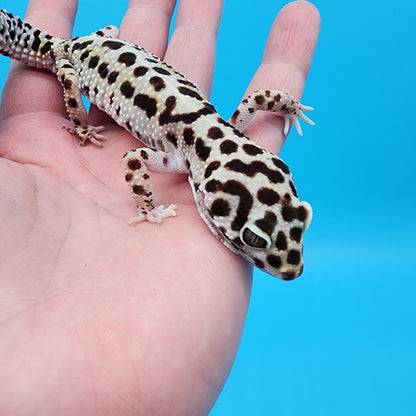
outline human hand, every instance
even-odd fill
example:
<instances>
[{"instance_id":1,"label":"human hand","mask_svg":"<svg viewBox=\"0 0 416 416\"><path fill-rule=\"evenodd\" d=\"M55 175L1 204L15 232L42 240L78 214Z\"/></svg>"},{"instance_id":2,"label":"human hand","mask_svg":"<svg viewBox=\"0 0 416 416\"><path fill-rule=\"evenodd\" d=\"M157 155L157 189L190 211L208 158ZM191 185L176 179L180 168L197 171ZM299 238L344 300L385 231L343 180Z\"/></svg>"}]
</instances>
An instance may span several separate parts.
<instances>
[{"instance_id":1,"label":"human hand","mask_svg":"<svg viewBox=\"0 0 416 416\"><path fill-rule=\"evenodd\" d=\"M138 142L97 109L90 109L91 124L107 126L105 147L81 146L61 127L66 117L61 87L53 75L14 62L3 93L0 130L0 348L0 414L137 414L204 415L212 407L227 377L238 347L247 311L251 286L251 268L213 237L199 216L185 176L151 173L156 203L174 203L179 207L177 218L166 220L161 226L145 222L133 228L127 222L136 211L123 182L121 158L125 151L138 146ZM208 96L211 88L216 36L223 1L198 2L183 0L180 4L175 31L167 49L168 28L175 1L167 0L151 3L138 0L131 2L120 29L120 38L135 42L155 53L188 77ZM319 14L308 2L299 1L286 6L279 15L271 31L263 61L247 91L263 88L284 90L300 98L319 30ZM29 23L60 37L70 37L77 1L31 0L26 19ZM283 142L281 120L270 114L257 114L245 132L264 147L277 151Z\"/></svg>"}]
</instances>

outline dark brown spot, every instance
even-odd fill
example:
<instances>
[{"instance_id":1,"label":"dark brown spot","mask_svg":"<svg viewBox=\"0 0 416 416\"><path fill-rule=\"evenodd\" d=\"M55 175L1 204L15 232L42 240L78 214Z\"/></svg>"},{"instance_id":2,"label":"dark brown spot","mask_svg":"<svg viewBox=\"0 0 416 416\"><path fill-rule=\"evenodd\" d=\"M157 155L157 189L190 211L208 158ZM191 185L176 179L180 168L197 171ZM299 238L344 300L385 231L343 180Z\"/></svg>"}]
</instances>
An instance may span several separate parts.
<instances>
[{"instance_id":1,"label":"dark brown spot","mask_svg":"<svg viewBox=\"0 0 416 416\"><path fill-rule=\"evenodd\" d=\"M45 55L46 54L49 52L52 46L52 43L49 41L45 43L40 50L41 54Z\"/></svg>"},{"instance_id":2,"label":"dark brown spot","mask_svg":"<svg viewBox=\"0 0 416 416\"><path fill-rule=\"evenodd\" d=\"M132 180L133 176L131 173L129 173L125 175L125 180L126 182L130 182Z\"/></svg>"},{"instance_id":3,"label":"dark brown spot","mask_svg":"<svg viewBox=\"0 0 416 416\"><path fill-rule=\"evenodd\" d=\"M223 138L224 136L224 134L222 130L218 127L211 127L208 131L207 135L209 138L214 140Z\"/></svg>"},{"instance_id":4,"label":"dark brown spot","mask_svg":"<svg viewBox=\"0 0 416 416\"><path fill-rule=\"evenodd\" d=\"M297 250L290 250L287 257L287 261L288 263L293 265L297 265L300 263L301 259L301 255L299 251Z\"/></svg>"},{"instance_id":5,"label":"dark brown spot","mask_svg":"<svg viewBox=\"0 0 416 416\"><path fill-rule=\"evenodd\" d=\"M149 175L146 173L142 175L142 179L145 180L149 179Z\"/></svg>"},{"instance_id":6,"label":"dark brown spot","mask_svg":"<svg viewBox=\"0 0 416 416\"><path fill-rule=\"evenodd\" d=\"M207 178L212 174L212 172L219 168L221 164L219 161L213 161L215 162L211 162L207 167L204 174L204 177Z\"/></svg>"},{"instance_id":7,"label":"dark brown spot","mask_svg":"<svg viewBox=\"0 0 416 416\"><path fill-rule=\"evenodd\" d=\"M85 50L87 51L84 51L80 57L80 59L82 62L88 57L91 52L90 50Z\"/></svg>"},{"instance_id":8,"label":"dark brown spot","mask_svg":"<svg viewBox=\"0 0 416 416\"><path fill-rule=\"evenodd\" d=\"M177 81L182 84L185 85L187 85L191 87L196 88L196 86L190 81L186 79L178 79ZM180 75L179 73L176 74Z\"/></svg>"},{"instance_id":9,"label":"dark brown spot","mask_svg":"<svg viewBox=\"0 0 416 416\"><path fill-rule=\"evenodd\" d=\"M80 50L86 49L87 47L93 43L93 41L91 40L80 43L76 42L73 45L72 50L74 51L79 49Z\"/></svg>"},{"instance_id":10,"label":"dark brown spot","mask_svg":"<svg viewBox=\"0 0 416 416\"><path fill-rule=\"evenodd\" d=\"M289 168L288 167L281 159L277 158L273 158L272 161L276 167L280 168L285 174L289 174L290 172Z\"/></svg>"},{"instance_id":11,"label":"dark brown spot","mask_svg":"<svg viewBox=\"0 0 416 416\"><path fill-rule=\"evenodd\" d=\"M287 205L289 206L284 206L281 211L282 216L285 221L290 222L294 220L296 215L295 209L291 206Z\"/></svg>"},{"instance_id":12,"label":"dark brown spot","mask_svg":"<svg viewBox=\"0 0 416 416\"><path fill-rule=\"evenodd\" d=\"M228 201L224 199L219 198L215 200L214 201L210 210L211 214L216 216L220 216L224 217L229 215L231 211L231 209L230 205Z\"/></svg>"},{"instance_id":13,"label":"dark brown spot","mask_svg":"<svg viewBox=\"0 0 416 416\"><path fill-rule=\"evenodd\" d=\"M37 51L41 43L41 40L39 38L40 32L41 34L40 30L36 30L33 34L34 39L32 43L31 48L33 51Z\"/></svg>"},{"instance_id":14,"label":"dark brown spot","mask_svg":"<svg viewBox=\"0 0 416 416\"><path fill-rule=\"evenodd\" d=\"M144 186L140 185L134 185L132 188L133 192L138 195L144 195L146 191L145 190Z\"/></svg>"},{"instance_id":15,"label":"dark brown spot","mask_svg":"<svg viewBox=\"0 0 416 416\"><path fill-rule=\"evenodd\" d=\"M230 140L225 140L221 142L220 147L220 152L223 154L231 154L237 151L238 147L237 143L234 142Z\"/></svg>"},{"instance_id":16,"label":"dark brown spot","mask_svg":"<svg viewBox=\"0 0 416 416\"><path fill-rule=\"evenodd\" d=\"M106 78L108 74L108 63L101 63L98 68L98 71L100 75L102 78Z\"/></svg>"},{"instance_id":17,"label":"dark brown spot","mask_svg":"<svg viewBox=\"0 0 416 416\"><path fill-rule=\"evenodd\" d=\"M73 85L72 81L68 79L64 79L63 82L64 89L67 90L71 89Z\"/></svg>"},{"instance_id":18,"label":"dark brown spot","mask_svg":"<svg viewBox=\"0 0 416 416\"><path fill-rule=\"evenodd\" d=\"M164 68L158 67L153 67L154 70L158 73L164 75L171 75L171 72Z\"/></svg>"},{"instance_id":19,"label":"dark brown spot","mask_svg":"<svg viewBox=\"0 0 416 416\"><path fill-rule=\"evenodd\" d=\"M76 99L72 98L68 99L67 103L69 107L73 108L77 108L78 107L78 103Z\"/></svg>"},{"instance_id":20,"label":"dark brown spot","mask_svg":"<svg viewBox=\"0 0 416 416\"><path fill-rule=\"evenodd\" d=\"M140 154L143 160L148 160L149 157L147 152L145 150L141 150Z\"/></svg>"},{"instance_id":21,"label":"dark brown spot","mask_svg":"<svg viewBox=\"0 0 416 416\"><path fill-rule=\"evenodd\" d=\"M145 111L147 116L149 119L156 114L157 110L157 103L155 99L148 96L149 95L141 94L137 94L134 99L134 105L140 108Z\"/></svg>"},{"instance_id":22,"label":"dark brown spot","mask_svg":"<svg viewBox=\"0 0 416 416\"><path fill-rule=\"evenodd\" d=\"M144 75L148 72L148 68L143 66L139 66L134 69L134 72L133 72L136 77L140 77Z\"/></svg>"},{"instance_id":23,"label":"dark brown spot","mask_svg":"<svg viewBox=\"0 0 416 416\"><path fill-rule=\"evenodd\" d=\"M128 164L129 169L133 170L137 170L141 169L142 165L140 161L137 159L131 159L130 161L129 159L127 166Z\"/></svg>"},{"instance_id":24,"label":"dark brown spot","mask_svg":"<svg viewBox=\"0 0 416 416\"><path fill-rule=\"evenodd\" d=\"M277 218L275 214L273 212L269 211L267 212L266 212L264 217L255 221L255 225L265 232L266 234L271 235L273 232L277 222Z\"/></svg>"},{"instance_id":25,"label":"dark brown spot","mask_svg":"<svg viewBox=\"0 0 416 416\"><path fill-rule=\"evenodd\" d=\"M120 89L121 93L127 98L131 98L132 97L134 93L134 89L130 82L128 81L126 81L121 84Z\"/></svg>"},{"instance_id":26,"label":"dark brown spot","mask_svg":"<svg viewBox=\"0 0 416 416\"><path fill-rule=\"evenodd\" d=\"M290 231L290 238L295 241L299 243L301 241L302 235L302 228L298 227L293 227Z\"/></svg>"},{"instance_id":27,"label":"dark brown spot","mask_svg":"<svg viewBox=\"0 0 416 416\"><path fill-rule=\"evenodd\" d=\"M257 95L255 98L255 102L259 105L260 105L264 104L265 100L265 97L262 95Z\"/></svg>"},{"instance_id":28,"label":"dark brown spot","mask_svg":"<svg viewBox=\"0 0 416 416\"><path fill-rule=\"evenodd\" d=\"M97 67L99 61L99 57L95 55L91 57L89 63L89 68L91 69L95 69L93 68Z\"/></svg>"},{"instance_id":29,"label":"dark brown spot","mask_svg":"<svg viewBox=\"0 0 416 416\"><path fill-rule=\"evenodd\" d=\"M308 215L308 212L304 206L299 206L297 210L297 218L301 221L305 221Z\"/></svg>"},{"instance_id":30,"label":"dark brown spot","mask_svg":"<svg viewBox=\"0 0 416 416\"><path fill-rule=\"evenodd\" d=\"M162 161L163 165L165 165L165 167L168 163L168 158L166 157L164 157Z\"/></svg>"},{"instance_id":31,"label":"dark brown spot","mask_svg":"<svg viewBox=\"0 0 416 416\"><path fill-rule=\"evenodd\" d=\"M276 255L271 254L269 255L268 255L266 259L270 266L271 266L274 268L279 268L281 265L282 264L281 259L280 257Z\"/></svg>"},{"instance_id":32,"label":"dark brown spot","mask_svg":"<svg viewBox=\"0 0 416 416\"><path fill-rule=\"evenodd\" d=\"M116 81L119 74L117 71L115 71L111 72L108 76L108 82L110 85L114 83Z\"/></svg>"},{"instance_id":33,"label":"dark brown spot","mask_svg":"<svg viewBox=\"0 0 416 416\"><path fill-rule=\"evenodd\" d=\"M287 239L285 234L281 231L279 231L278 235L277 233L276 241L275 245L277 249L282 251L287 249Z\"/></svg>"},{"instance_id":34,"label":"dark brown spot","mask_svg":"<svg viewBox=\"0 0 416 416\"><path fill-rule=\"evenodd\" d=\"M272 189L267 188L263 187L262 189L261 187L257 193L257 197L260 202L269 206L271 206L275 204L279 201L280 197L278 193Z\"/></svg>"},{"instance_id":35,"label":"dark brown spot","mask_svg":"<svg viewBox=\"0 0 416 416\"><path fill-rule=\"evenodd\" d=\"M294 185L293 181L289 181L289 184L290 188L297 199L298 195L298 192L296 190L295 183Z\"/></svg>"},{"instance_id":36,"label":"dark brown spot","mask_svg":"<svg viewBox=\"0 0 416 416\"><path fill-rule=\"evenodd\" d=\"M178 90L181 94L195 98L200 101L204 100L203 99L203 98L198 92L191 89L187 87L178 87Z\"/></svg>"},{"instance_id":37,"label":"dark brown spot","mask_svg":"<svg viewBox=\"0 0 416 416\"><path fill-rule=\"evenodd\" d=\"M165 87L165 83L161 77L155 76L151 78L150 79L149 81L152 86L153 86L154 90L158 92L159 91L163 90Z\"/></svg>"},{"instance_id":38,"label":"dark brown spot","mask_svg":"<svg viewBox=\"0 0 416 416\"><path fill-rule=\"evenodd\" d=\"M231 119L233 122L234 124L240 114L240 111L238 109L236 110L235 111L231 117Z\"/></svg>"},{"instance_id":39,"label":"dark brown spot","mask_svg":"<svg viewBox=\"0 0 416 416\"><path fill-rule=\"evenodd\" d=\"M198 138L195 143L195 149L196 153L200 160L204 161L208 159L209 155L210 155L211 149L210 147L206 146L201 138Z\"/></svg>"},{"instance_id":40,"label":"dark brown spot","mask_svg":"<svg viewBox=\"0 0 416 416\"><path fill-rule=\"evenodd\" d=\"M205 188L206 191L210 193L215 193L221 190L222 190L222 184L220 181L216 180L210 180L210 181L206 183Z\"/></svg>"},{"instance_id":41,"label":"dark brown spot","mask_svg":"<svg viewBox=\"0 0 416 416\"><path fill-rule=\"evenodd\" d=\"M130 52L125 52L119 55L118 62L125 64L126 66L130 66L134 64L136 61L136 56L134 53Z\"/></svg>"},{"instance_id":42,"label":"dark brown spot","mask_svg":"<svg viewBox=\"0 0 416 416\"><path fill-rule=\"evenodd\" d=\"M183 134L184 140L185 142L188 146L193 145L195 138L194 132L192 128L187 127L187 128L184 129Z\"/></svg>"},{"instance_id":43,"label":"dark brown spot","mask_svg":"<svg viewBox=\"0 0 416 416\"><path fill-rule=\"evenodd\" d=\"M248 140L249 140L243 133L238 130L239 129L234 128L233 130L234 134L238 136L239 137L244 138Z\"/></svg>"},{"instance_id":44,"label":"dark brown spot","mask_svg":"<svg viewBox=\"0 0 416 416\"><path fill-rule=\"evenodd\" d=\"M177 140L176 136L172 133L171 134L170 132L166 134L166 139L170 142L176 147L177 147Z\"/></svg>"},{"instance_id":45,"label":"dark brown spot","mask_svg":"<svg viewBox=\"0 0 416 416\"><path fill-rule=\"evenodd\" d=\"M123 47L125 45L121 42L112 40L108 40L102 43L103 46L107 47L112 50L117 50Z\"/></svg>"},{"instance_id":46,"label":"dark brown spot","mask_svg":"<svg viewBox=\"0 0 416 416\"><path fill-rule=\"evenodd\" d=\"M255 156L263 153L263 150L257 146L256 145L247 143L243 145L243 149L247 154L251 156Z\"/></svg>"}]
</instances>

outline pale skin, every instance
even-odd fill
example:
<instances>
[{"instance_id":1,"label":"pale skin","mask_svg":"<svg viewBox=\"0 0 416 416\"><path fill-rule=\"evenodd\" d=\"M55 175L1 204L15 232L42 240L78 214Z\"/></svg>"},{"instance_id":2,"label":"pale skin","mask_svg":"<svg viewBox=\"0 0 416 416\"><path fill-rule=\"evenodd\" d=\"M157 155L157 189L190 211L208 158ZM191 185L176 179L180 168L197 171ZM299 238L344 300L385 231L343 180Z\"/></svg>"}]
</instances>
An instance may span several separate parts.
<instances>
[{"instance_id":1,"label":"pale skin","mask_svg":"<svg viewBox=\"0 0 416 416\"><path fill-rule=\"evenodd\" d=\"M152 174L156 203L176 203L179 216L165 220L161 225L145 223L129 227L128 222L136 212L123 180L121 157L128 150L138 147L138 142L95 108L90 111L91 124L106 126L104 148L89 144L80 148L76 139L60 127L67 122L60 84L54 75L14 63L3 92L0 133L0 414L87 415L206 415L214 404L231 368L241 337L251 291L252 268L215 239L199 216L185 175ZM222 9L222 1L181 0L174 34L167 48L168 26L175 2L171 0L146 1L132 0L120 29L120 37L141 45L163 58L195 83L209 97L214 61L216 36ZM319 32L319 13L309 2L300 1L284 6L271 28L262 63L249 85L246 94L258 89L281 89L300 99ZM25 20L56 36L70 37L77 1L31 0ZM262 113L255 116L245 133L262 146L278 154L283 143L282 121L274 115Z\"/></svg>"}]
</instances>

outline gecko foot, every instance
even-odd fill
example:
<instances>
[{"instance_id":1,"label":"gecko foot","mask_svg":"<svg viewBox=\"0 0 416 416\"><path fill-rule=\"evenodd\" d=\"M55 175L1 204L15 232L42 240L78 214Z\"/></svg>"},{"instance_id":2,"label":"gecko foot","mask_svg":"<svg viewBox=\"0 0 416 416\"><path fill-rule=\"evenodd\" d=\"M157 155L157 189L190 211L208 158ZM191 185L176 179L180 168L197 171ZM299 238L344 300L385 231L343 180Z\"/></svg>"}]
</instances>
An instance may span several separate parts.
<instances>
[{"instance_id":1,"label":"gecko foot","mask_svg":"<svg viewBox=\"0 0 416 416\"><path fill-rule=\"evenodd\" d=\"M311 125L315 125L315 123L302 112L305 111L312 111L313 107L302 105L301 103L297 102L296 106L291 113L279 112L277 113L284 118L284 135L287 135L292 124L293 123L299 135L302 136L303 133L299 122L298 117L306 122Z\"/></svg>"},{"instance_id":2,"label":"gecko foot","mask_svg":"<svg viewBox=\"0 0 416 416\"><path fill-rule=\"evenodd\" d=\"M79 143L82 147L88 141L98 146L102 146L102 143L99 141L106 141L105 137L99 133L105 130L105 126L100 126L96 127L92 126L88 126L87 128L81 126L75 125L74 127L70 127L63 125L62 128L75 135L79 137Z\"/></svg>"},{"instance_id":3,"label":"gecko foot","mask_svg":"<svg viewBox=\"0 0 416 416\"><path fill-rule=\"evenodd\" d=\"M173 203L166 208L165 209L163 204L151 210L150 212L146 213L139 212L137 216L130 220L129 224L132 225L139 223L146 220L152 223L161 223L163 219L174 216L176 216L176 211L177 207Z\"/></svg>"}]
</instances>

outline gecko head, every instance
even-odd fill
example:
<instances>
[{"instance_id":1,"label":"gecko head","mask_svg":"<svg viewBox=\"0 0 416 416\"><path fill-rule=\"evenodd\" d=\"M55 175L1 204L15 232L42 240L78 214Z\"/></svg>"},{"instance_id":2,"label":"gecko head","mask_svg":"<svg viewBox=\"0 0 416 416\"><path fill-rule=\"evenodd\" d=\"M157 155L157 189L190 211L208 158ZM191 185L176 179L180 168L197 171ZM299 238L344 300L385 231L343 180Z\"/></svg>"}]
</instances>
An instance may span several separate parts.
<instances>
[{"instance_id":1,"label":"gecko head","mask_svg":"<svg viewBox=\"0 0 416 416\"><path fill-rule=\"evenodd\" d=\"M307 202L299 200L289 169L282 160L270 153L263 151L255 160L231 159L216 169L201 185L200 189L204 194L203 200L205 215L204 219L216 236L229 248L265 272L285 280L293 280L303 272L303 235L311 221L313 211Z\"/></svg>"}]
</instances>

